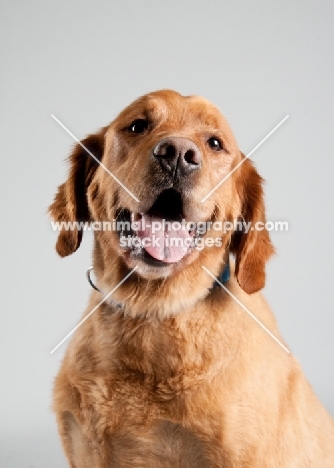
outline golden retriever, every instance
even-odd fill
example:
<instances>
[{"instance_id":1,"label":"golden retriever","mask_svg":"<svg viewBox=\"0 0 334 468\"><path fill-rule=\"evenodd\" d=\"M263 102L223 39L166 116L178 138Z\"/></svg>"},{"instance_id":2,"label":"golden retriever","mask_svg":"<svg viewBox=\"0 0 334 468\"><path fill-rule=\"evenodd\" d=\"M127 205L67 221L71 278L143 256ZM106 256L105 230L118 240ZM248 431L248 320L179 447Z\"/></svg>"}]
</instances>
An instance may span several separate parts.
<instances>
[{"instance_id":1,"label":"golden retriever","mask_svg":"<svg viewBox=\"0 0 334 468\"><path fill-rule=\"evenodd\" d=\"M50 209L51 216L58 222L102 222L116 220L124 222L123 232L113 229L95 230L93 261L97 291L93 291L85 316L104 300L74 334L55 382L54 405L63 446L71 468L231 468L280 468L334 468L334 423L314 394L297 361L266 333L223 288L217 285L207 271L217 277L227 268L229 255L235 258L230 278L224 285L266 328L282 342L273 314L259 291L265 285L265 264L274 251L267 230L208 230L203 234L185 224L157 229L157 245L144 245L143 238L153 240L153 227L138 227L143 220L148 225L158 221L201 223L215 223L238 220L250 223L265 222L262 180L252 164L240 151L228 123L215 106L199 96L183 96L174 91L164 90L142 96L128 107L109 125L84 139L81 144L94 155L95 159L78 143L70 157L70 171L67 181L60 186ZM72 254L80 245L83 230L62 228L55 248L62 257ZM185 247L166 243L171 233L177 240L188 241ZM207 196L223 178L227 178L211 195ZM136 223L134 229L127 227L126 221ZM130 277L118 285L134 269Z\"/></svg>"}]
</instances>

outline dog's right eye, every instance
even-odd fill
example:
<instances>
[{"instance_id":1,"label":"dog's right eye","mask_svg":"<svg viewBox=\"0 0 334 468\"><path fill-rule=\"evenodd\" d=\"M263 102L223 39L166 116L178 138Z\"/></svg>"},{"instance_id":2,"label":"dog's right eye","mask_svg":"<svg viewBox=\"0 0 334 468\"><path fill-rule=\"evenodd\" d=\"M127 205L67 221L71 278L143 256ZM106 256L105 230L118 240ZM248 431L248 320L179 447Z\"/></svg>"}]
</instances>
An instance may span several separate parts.
<instances>
[{"instance_id":1,"label":"dog's right eye","mask_svg":"<svg viewBox=\"0 0 334 468\"><path fill-rule=\"evenodd\" d=\"M133 121L128 128L128 130L132 133L138 134L142 133L148 128L148 124L147 120L143 119L137 119Z\"/></svg>"}]
</instances>

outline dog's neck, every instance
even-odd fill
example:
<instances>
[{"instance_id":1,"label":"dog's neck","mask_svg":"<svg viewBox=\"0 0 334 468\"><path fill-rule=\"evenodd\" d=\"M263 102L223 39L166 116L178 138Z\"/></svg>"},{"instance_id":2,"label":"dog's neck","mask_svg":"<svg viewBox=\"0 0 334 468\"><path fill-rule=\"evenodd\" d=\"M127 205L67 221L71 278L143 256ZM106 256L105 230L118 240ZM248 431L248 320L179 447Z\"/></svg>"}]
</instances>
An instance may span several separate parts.
<instances>
[{"instance_id":1,"label":"dog's neck","mask_svg":"<svg viewBox=\"0 0 334 468\"><path fill-rule=\"evenodd\" d=\"M224 265L224 266L220 274L217 278L218 282L214 281L212 287L210 291L220 283L225 284L229 281L230 277L230 263L228 254L225 260ZM92 288L99 292L103 294L97 286L96 286L91 278L91 272L93 271L93 267L89 267L86 273L86 276L88 281ZM123 307L121 303L118 303L109 298L109 300L112 304L118 308L122 308Z\"/></svg>"}]
</instances>

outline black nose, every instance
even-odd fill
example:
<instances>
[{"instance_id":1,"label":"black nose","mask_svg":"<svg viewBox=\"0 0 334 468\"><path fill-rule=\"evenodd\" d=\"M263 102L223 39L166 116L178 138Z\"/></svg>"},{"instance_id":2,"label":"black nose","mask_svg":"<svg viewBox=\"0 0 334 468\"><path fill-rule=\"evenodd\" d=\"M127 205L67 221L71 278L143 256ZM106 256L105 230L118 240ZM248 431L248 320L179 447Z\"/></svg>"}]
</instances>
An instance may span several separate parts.
<instances>
[{"instance_id":1,"label":"black nose","mask_svg":"<svg viewBox=\"0 0 334 468\"><path fill-rule=\"evenodd\" d=\"M185 138L177 137L169 137L160 141L153 150L153 155L159 162L163 170L170 172L174 175L177 172L183 176L187 175L200 168L202 160L201 152L195 143Z\"/></svg>"}]
</instances>

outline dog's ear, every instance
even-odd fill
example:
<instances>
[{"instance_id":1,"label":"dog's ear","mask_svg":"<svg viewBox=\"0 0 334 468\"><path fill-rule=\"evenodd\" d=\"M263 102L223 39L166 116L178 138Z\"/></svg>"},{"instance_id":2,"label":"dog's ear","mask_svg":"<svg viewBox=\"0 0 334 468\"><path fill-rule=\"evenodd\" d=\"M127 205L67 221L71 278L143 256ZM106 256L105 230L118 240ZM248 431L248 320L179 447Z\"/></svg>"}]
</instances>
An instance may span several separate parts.
<instances>
[{"instance_id":1,"label":"dog's ear","mask_svg":"<svg viewBox=\"0 0 334 468\"><path fill-rule=\"evenodd\" d=\"M88 153L91 152L100 162L103 154L105 129L101 129L98 133L89 135L75 146L69 157L70 167L68 178L66 182L59 186L53 202L49 208L49 212L54 221L61 223L89 222L91 219L88 206L87 197L87 188L91 182L99 163ZM82 238L82 230L72 226L71 229L60 228L60 232L57 240L56 249L59 255L62 257L68 256L77 250L80 245ZM89 151L87 153L86 147Z\"/></svg>"},{"instance_id":2,"label":"dog's ear","mask_svg":"<svg viewBox=\"0 0 334 468\"><path fill-rule=\"evenodd\" d=\"M250 227L247 233L238 231L234 232L231 242L231 251L235 254L236 258L235 272L237 280L242 289L249 294L257 291L263 288L265 284L265 266L266 262L274 252L274 250L267 230L264 226L266 221L262 185L263 181L257 172L250 160L246 159L240 167L239 178L237 181L237 188L242 205L241 220L247 223ZM264 223L257 226L255 226L259 222Z\"/></svg>"}]
</instances>

